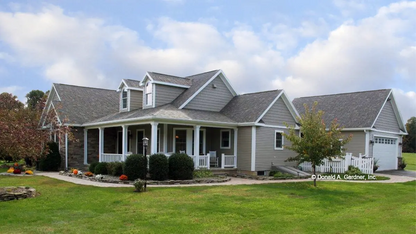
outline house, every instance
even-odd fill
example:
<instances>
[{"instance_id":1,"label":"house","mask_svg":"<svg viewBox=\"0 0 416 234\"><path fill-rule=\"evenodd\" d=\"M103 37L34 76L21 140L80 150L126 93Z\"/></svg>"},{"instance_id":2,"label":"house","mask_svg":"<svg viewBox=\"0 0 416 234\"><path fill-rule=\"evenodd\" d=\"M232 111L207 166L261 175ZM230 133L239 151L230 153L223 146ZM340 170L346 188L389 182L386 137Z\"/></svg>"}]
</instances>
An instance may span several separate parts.
<instances>
[{"instance_id":1,"label":"house","mask_svg":"<svg viewBox=\"0 0 416 234\"><path fill-rule=\"evenodd\" d=\"M215 70L185 77L181 77L153 72L147 72L142 80L123 79L117 88L113 90L85 87L63 84L53 84L44 111L56 110L58 118L67 119L66 123L72 127L74 136L79 141L69 141L67 135L61 136L51 135L51 139L65 139L60 145L66 168L73 167L81 167L95 161L107 162L122 161L131 153L144 154L143 137L150 138L146 154L162 153L168 155L175 153L184 152L194 159L195 167L238 171L251 174L264 174L274 165L285 165L287 157L293 157L295 153L283 147L286 143L282 133L288 131L284 123L297 127L296 122L297 112L283 90L276 90L238 95L222 70ZM49 128L47 121L41 120L43 128Z\"/></svg>"},{"instance_id":2,"label":"house","mask_svg":"<svg viewBox=\"0 0 416 234\"><path fill-rule=\"evenodd\" d=\"M304 103L311 107L315 101L318 102L317 109L325 111L324 118L325 123L329 123L335 119L344 127L343 132L347 135L352 134L353 138L345 147L347 152L350 152L356 155L362 154L368 157L373 157L377 161L378 159L379 170L394 170L398 168L398 160L401 159L402 145L402 139L403 135L407 135L406 129L397 106L392 90L388 89L378 90L317 96L296 98L292 102L300 114L305 113Z\"/></svg>"}]
</instances>

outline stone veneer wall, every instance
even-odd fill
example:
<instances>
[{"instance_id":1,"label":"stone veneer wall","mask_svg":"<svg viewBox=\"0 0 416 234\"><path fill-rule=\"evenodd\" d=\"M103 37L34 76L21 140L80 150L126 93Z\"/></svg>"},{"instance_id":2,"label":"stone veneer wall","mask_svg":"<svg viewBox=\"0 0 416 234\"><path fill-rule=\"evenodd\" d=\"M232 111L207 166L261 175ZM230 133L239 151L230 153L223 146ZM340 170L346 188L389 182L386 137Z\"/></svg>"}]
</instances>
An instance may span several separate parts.
<instances>
[{"instance_id":1,"label":"stone veneer wall","mask_svg":"<svg viewBox=\"0 0 416 234\"><path fill-rule=\"evenodd\" d=\"M84 128L75 127L71 129L75 139L76 140L68 142L68 168L77 168L84 169L88 168L84 165ZM88 164L92 162L98 161L99 149L99 129L88 129L88 144L87 148L88 152L87 161ZM117 131L122 129L120 128L115 127L111 128L105 128L104 147L104 153L116 153L117 141ZM62 158L61 168L65 169L65 144L63 143L60 149L61 158Z\"/></svg>"}]
</instances>

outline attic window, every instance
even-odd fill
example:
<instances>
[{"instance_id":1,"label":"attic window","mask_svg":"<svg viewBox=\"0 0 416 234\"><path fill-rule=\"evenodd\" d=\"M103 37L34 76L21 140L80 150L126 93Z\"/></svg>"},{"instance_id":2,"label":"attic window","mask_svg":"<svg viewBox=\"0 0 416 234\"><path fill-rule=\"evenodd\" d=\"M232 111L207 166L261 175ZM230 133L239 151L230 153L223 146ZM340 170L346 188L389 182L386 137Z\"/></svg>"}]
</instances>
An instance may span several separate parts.
<instances>
[{"instance_id":1,"label":"attic window","mask_svg":"<svg viewBox=\"0 0 416 234\"><path fill-rule=\"evenodd\" d=\"M145 98L146 102L145 102L147 106L148 106L152 105L153 101L152 103L152 83L148 82L146 85L145 90Z\"/></svg>"},{"instance_id":2,"label":"attic window","mask_svg":"<svg viewBox=\"0 0 416 234\"><path fill-rule=\"evenodd\" d=\"M128 96L127 94L127 90L123 90L122 93L122 109L126 109L127 107L127 100Z\"/></svg>"}]
</instances>

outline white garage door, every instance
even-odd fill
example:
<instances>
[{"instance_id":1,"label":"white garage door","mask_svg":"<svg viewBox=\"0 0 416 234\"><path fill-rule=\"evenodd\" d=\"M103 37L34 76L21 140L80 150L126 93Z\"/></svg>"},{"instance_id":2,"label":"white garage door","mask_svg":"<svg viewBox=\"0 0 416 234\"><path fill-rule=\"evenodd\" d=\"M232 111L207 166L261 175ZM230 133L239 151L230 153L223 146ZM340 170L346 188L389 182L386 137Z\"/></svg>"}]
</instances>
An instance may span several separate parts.
<instances>
[{"instance_id":1,"label":"white garage door","mask_svg":"<svg viewBox=\"0 0 416 234\"><path fill-rule=\"evenodd\" d=\"M393 138L379 137L375 137L375 139L373 149L373 157L377 159L378 159L378 163L379 167L378 170L393 170L397 169L397 151L398 153L397 139Z\"/></svg>"}]
</instances>

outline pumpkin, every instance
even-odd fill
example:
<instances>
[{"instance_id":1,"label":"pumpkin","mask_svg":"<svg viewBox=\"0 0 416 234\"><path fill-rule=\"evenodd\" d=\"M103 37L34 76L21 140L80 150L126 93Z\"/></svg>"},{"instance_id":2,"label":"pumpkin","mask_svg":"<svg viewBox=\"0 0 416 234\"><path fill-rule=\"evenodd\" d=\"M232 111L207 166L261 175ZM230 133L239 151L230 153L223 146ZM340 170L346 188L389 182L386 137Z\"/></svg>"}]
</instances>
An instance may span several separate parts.
<instances>
[{"instance_id":1,"label":"pumpkin","mask_svg":"<svg viewBox=\"0 0 416 234\"><path fill-rule=\"evenodd\" d=\"M78 174L78 170L76 169L74 169L73 172L74 175L77 175Z\"/></svg>"}]
</instances>

